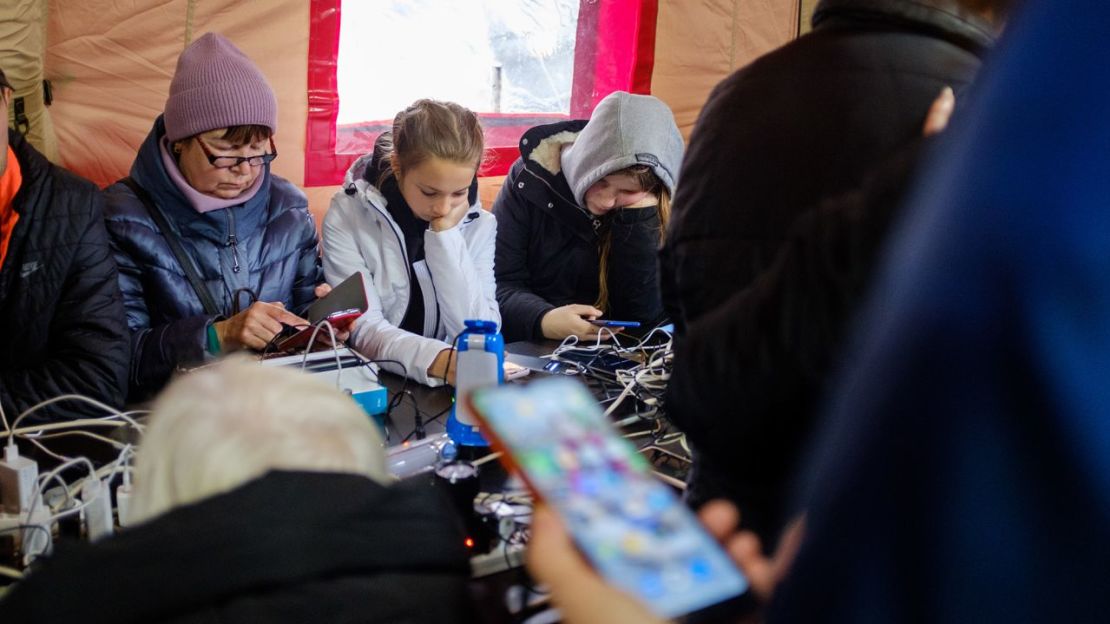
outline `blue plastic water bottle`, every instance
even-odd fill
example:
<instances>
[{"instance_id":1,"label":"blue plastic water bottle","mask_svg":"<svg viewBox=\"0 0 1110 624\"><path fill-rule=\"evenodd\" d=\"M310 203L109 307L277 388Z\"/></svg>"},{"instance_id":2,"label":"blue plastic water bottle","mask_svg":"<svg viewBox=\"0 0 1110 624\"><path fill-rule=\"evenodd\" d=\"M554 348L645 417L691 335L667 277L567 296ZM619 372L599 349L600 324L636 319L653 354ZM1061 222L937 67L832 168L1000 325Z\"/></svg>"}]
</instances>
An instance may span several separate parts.
<instances>
[{"instance_id":1,"label":"blue plastic water bottle","mask_svg":"<svg viewBox=\"0 0 1110 624\"><path fill-rule=\"evenodd\" d=\"M502 335L498 332L496 323L484 320L465 320L465 329L459 336L457 346L456 391L454 404L446 426L447 435L459 446L480 447L489 445L477 427L477 422L465 402L466 395L475 388L503 383L504 341Z\"/></svg>"}]
</instances>

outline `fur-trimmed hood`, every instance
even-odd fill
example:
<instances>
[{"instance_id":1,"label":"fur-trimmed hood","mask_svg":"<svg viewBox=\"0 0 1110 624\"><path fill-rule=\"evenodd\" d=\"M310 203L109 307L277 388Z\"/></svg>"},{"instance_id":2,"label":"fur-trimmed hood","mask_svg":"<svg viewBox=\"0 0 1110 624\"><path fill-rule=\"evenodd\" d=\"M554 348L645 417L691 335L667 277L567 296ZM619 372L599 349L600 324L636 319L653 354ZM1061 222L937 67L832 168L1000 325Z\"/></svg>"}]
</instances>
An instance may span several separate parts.
<instances>
[{"instance_id":1,"label":"fur-trimmed hood","mask_svg":"<svg viewBox=\"0 0 1110 624\"><path fill-rule=\"evenodd\" d=\"M567 129L558 131L542 139L539 144L534 147L527 156L527 159L538 164L552 175L557 175L562 172L561 155L564 146L573 144L579 135L580 131Z\"/></svg>"}]
</instances>

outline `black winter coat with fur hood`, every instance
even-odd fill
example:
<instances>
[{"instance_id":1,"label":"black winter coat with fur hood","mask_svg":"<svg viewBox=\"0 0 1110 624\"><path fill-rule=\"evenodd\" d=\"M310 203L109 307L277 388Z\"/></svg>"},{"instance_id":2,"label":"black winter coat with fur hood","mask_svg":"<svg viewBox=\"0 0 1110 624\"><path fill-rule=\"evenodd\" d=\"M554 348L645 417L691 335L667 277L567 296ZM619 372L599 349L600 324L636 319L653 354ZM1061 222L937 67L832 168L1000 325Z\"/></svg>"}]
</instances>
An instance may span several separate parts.
<instances>
[{"instance_id":1,"label":"black winter coat with fur hood","mask_svg":"<svg viewBox=\"0 0 1110 624\"><path fill-rule=\"evenodd\" d=\"M561 167L559 155L562 146L573 141L586 124L584 119L537 126L525 133L520 142L521 157L512 166L492 209L498 223L495 265L498 298L506 341L542 340L541 320L548 311L567 304L594 304L599 294L599 239L608 228L613 238L609 259L609 309L605 311L608 318L639 321L650 327L664 318L659 295L657 261L660 221L657 210L616 210L604 217L595 217L577 204Z\"/></svg>"}]
</instances>

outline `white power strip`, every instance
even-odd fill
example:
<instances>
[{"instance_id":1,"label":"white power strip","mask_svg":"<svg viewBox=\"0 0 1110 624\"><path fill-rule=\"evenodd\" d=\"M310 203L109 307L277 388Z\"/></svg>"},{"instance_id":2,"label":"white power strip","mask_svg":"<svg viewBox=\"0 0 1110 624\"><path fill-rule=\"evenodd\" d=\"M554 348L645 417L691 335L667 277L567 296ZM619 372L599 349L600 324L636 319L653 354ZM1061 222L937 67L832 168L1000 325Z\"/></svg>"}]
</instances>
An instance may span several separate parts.
<instances>
[{"instance_id":1,"label":"white power strip","mask_svg":"<svg viewBox=\"0 0 1110 624\"><path fill-rule=\"evenodd\" d=\"M368 363L345 347L334 350L318 351L314 353L266 358L261 363L265 366L283 366L300 369L321 379L345 392L370 415L382 414L387 410L388 398L386 388L378 383L378 367L372 363Z\"/></svg>"}]
</instances>

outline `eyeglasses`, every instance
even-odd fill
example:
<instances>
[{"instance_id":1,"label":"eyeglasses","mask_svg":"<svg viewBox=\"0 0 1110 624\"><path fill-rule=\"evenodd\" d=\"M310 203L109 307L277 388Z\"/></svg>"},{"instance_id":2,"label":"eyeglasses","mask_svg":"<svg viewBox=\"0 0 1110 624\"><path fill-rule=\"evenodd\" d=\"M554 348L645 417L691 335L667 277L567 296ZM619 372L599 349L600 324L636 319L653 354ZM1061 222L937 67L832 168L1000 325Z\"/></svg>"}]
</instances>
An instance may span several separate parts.
<instances>
[{"instance_id":1,"label":"eyeglasses","mask_svg":"<svg viewBox=\"0 0 1110 624\"><path fill-rule=\"evenodd\" d=\"M208 161L214 168L230 168L235 167L245 162L252 167L257 167L272 162L277 156L277 151L272 137L269 138L270 153L251 156L217 156L213 154L205 143L197 136L195 139L200 146Z\"/></svg>"}]
</instances>

